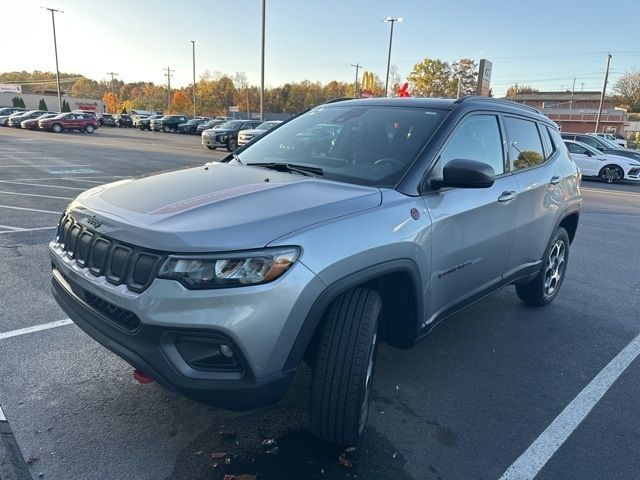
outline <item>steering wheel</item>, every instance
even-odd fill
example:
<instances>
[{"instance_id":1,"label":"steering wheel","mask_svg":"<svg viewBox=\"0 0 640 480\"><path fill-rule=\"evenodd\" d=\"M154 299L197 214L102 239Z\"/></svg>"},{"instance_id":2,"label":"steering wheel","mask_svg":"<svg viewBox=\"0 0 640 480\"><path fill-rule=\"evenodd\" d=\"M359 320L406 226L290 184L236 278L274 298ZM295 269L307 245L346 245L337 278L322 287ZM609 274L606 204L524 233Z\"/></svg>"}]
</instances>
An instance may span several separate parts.
<instances>
[{"instance_id":1,"label":"steering wheel","mask_svg":"<svg viewBox=\"0 0 640 480\"><path fill-rule=\"evenodd\" d=\"M387 165L394 167L397 169L401 169L405 167L405 164L399 160L389 157L384 157L374 162L374 165L378 166Z\"/></svg>"}]
</instances>

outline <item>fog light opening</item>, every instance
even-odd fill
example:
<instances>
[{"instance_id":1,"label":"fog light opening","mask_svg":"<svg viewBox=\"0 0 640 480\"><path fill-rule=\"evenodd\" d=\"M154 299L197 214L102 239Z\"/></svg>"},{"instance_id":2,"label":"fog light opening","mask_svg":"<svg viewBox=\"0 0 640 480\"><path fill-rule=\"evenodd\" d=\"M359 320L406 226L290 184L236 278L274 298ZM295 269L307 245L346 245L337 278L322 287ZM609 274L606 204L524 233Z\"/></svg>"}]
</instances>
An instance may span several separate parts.
<instances>
[{"instance_id":1,"label":"fog light opening","mask_svg":"<svg viewBox=\"0 0 640 480\"><path fill-rule=\"evenodd\" d=\"M232 358L234 354L232 348L225 344L221 344L223 345L220 345L220 350L223 355L228 358Z\"/></svg>"}]
</instances>

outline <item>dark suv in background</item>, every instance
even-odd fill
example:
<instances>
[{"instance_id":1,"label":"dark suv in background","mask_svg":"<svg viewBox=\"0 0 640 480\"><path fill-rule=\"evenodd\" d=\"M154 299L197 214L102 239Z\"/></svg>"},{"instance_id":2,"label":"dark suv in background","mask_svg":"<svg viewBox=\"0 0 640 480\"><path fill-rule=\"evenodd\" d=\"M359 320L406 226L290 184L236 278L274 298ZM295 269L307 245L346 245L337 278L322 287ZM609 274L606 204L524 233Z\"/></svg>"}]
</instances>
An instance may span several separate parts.
<instances>
[{"instance_id":1,"label":"dark suv in background","mask_svg":"<svg viewBox=\"0 0 640 480\"><path fill-rule=\"evenodd\" d=\"M157 119L152 119L150 122L150 129L154 131L161 131L168 132L177 130L179 125L187 122L188 118L183 115L166 115L162 117Z\"/></svg>"},{"instance_id":2,"label":"dark suv in background","mask_svg":"<svg viewBox=\"0 0 640 480\"><path fill-rule=\"evenodd\" d=\"M201 144L209 149L214 150L219 147L225 147L230 153L238 148L238 135L241 130L253 129L264 122L260 120L231 120L212 129L203 131Z\"/></svg>"},{"instance_id":3,"label":"dark suv in background","mask_svg":"<svg viewBox=\"0 0 640 480\"><path fill-rule=\"evenodd\" d=\"M116 127L121 128L129 128L133 127L133 120L131 116L127 114L118 114L113 116L115 123Z\"/></svg>"}]
</instances>

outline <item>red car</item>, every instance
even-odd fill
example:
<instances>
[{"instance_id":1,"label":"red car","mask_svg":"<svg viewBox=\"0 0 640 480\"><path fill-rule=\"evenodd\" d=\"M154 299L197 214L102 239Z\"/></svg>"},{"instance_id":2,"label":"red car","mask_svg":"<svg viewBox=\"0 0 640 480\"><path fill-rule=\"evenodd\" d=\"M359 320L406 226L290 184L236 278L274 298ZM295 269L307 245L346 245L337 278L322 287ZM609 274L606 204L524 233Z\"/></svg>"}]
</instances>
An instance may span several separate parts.
<instances>
[{"instance_id":1,"label":"red car","mask_svg":"<svg viewBox=\"0 0 640 480\"><path fill-rule=\"evenodd\" d=\"M60 114L54 113L46 113L34 119L26 120L21 122L21 127L24 129L37 130L39 125L38 123L39 121L55 117Z\"/></svg>"},{"instance_id":2,"label":"red car","mask_svg":"<svg viewBox=\"0 0 640 480\"><path fill-rule=\"evenodd\" d=\"M84 113L63 113L54 117L38 121L38 128L42 130L51 131L58 133L68 130L77 130L89 133L93 133L99 126L98 122L92 115Z\"/></svg>"}]
</instances>

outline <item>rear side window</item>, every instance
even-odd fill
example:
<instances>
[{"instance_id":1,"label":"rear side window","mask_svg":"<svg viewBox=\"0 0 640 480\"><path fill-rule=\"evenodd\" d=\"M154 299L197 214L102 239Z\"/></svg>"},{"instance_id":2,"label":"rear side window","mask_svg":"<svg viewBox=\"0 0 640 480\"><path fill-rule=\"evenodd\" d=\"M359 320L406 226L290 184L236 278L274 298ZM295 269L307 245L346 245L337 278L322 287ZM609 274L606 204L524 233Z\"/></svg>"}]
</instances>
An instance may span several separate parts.
<instances>
[{"instance_id":1,"label":"rear side window","mask_svg":"<svg viewBox=\"0 0 640 480\"><path fill-rule=\"evenodd\" d=\"M504 122L509 140L509 154L513 164L514 170L520 170L537 166L543 163L545 159L545 155L539 132L535 122L518 118L510 117L504 117Z\"/></svg>"},{"instance_id":2,"label":"rear side window","mask_svg":"<svg viewBox=\"0 0 640 480\"><path fill-rule=\"evenodd\" d=\"M551 140L547 127L542 124L539 124L539 128L543 144L544 151L545 155L545 160L551 157L555 151L555 149Z\"/></svg>"}]
</instances>

